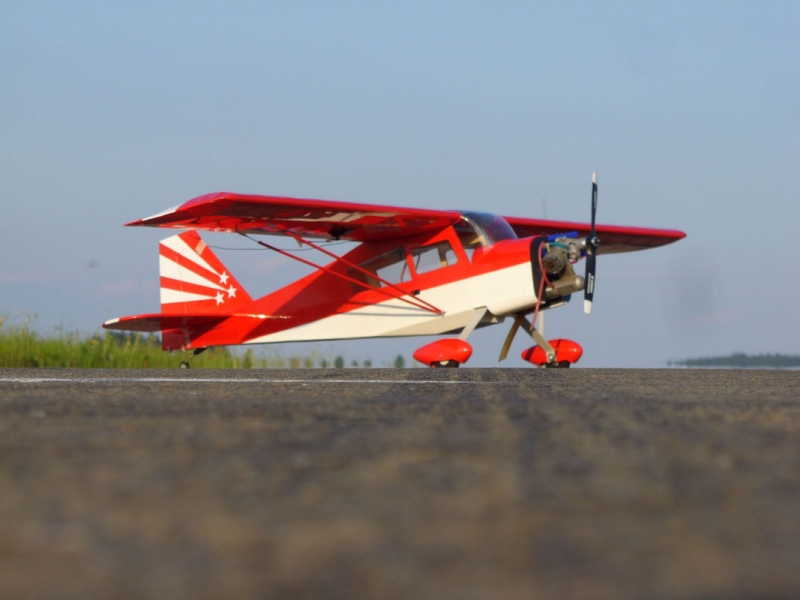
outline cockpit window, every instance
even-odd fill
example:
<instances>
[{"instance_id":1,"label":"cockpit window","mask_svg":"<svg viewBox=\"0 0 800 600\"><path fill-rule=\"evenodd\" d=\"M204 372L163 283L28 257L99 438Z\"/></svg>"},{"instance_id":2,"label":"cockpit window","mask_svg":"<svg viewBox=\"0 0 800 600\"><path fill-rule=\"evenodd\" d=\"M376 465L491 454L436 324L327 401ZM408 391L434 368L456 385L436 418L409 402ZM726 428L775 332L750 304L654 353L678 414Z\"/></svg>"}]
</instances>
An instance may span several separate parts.
<instances>
[{"instance_id":1,"label":"cockpit window","mask_svg":"<svg viewBox=\"0 0 800 600\"><path fill-rule=\"evenodd\" d=\"M409 281L411 276L403 246L399 247L361 263L363 269L378 276L374 277L366 275L361 271L353 268L348 269L348 276L353 279L365 283L373 287L380 287L384 285L379 279L387 281L394 284ZM362 287L352 284L355 292L363 291Z\"/></svg>"},{"instance_id":2,"label":"cockpit window","mask_svg":"<svg viewBox=\"0 0 800 600\"><path fill-rule=\"evenodd\" d=\"M462 221L460 225L456 227L457 233L465 253L469 261L472 262L473 255L476 249L482 247L485 237L482 233L478 233L473 227L466 222Z\"/></svg>"},{"instance_id":3,"label":"cockpit window","mask_svg":"<svg viewBox=\"0 0 800 600\"><path fill-rule=\"evenodd\" d=\"M455 264L457 260L456 256L450 243L446 240L435 244L418 248L412 251L412 260L415 271L418 275Z\"/></svg>"},{"instance_id":4,"label":"cockpit window","mask_svg":"<svg viewBox=\"0 0 800 600\"><path fill-rule=\"evenodd\" d=\"M489 213L471 212L462 212L462 221L456 225L456 231L468 257L472 261L472 254L477 247L488 247L502 240L511 239L518 239L516 234L508 223L503 217Z\"/></svg>"}]
</instances>

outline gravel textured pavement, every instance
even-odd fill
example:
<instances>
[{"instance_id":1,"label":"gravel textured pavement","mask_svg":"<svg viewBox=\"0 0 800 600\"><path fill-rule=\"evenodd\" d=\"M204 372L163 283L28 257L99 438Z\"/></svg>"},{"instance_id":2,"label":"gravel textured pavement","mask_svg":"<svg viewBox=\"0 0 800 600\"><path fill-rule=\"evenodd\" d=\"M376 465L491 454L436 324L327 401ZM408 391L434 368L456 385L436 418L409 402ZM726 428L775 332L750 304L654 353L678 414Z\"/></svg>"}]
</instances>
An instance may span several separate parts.
<instances>
[{"instance_id":1,"label":"gravel textured pavement","mask_svg":"<svg viewBox=\"0 0 800 600\"><path fill-rule=\"evenodd\" d=\"M87 599L323 598L506 599L559 598L611 599L800 598L800 371L716 370L653 370L395 369L187 371L4 370L0 370L0 598Z\"/></svg>"}]
</instances>

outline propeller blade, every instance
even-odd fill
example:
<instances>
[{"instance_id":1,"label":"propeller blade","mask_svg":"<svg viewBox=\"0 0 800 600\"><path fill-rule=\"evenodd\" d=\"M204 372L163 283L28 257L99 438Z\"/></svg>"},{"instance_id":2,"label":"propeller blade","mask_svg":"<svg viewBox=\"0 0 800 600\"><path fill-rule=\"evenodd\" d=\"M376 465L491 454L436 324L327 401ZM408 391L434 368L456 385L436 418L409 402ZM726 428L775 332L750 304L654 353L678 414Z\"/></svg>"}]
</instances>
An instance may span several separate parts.
<instances>
[{"instance_id":1,"label":"propeller blade","mask_svg":"<svg viewBox=\"0 0 800 600\"><path fill-rule=\"evenodd\" d=\"M591 219L591 237L592 239L596 238L596 229L595 227L596 223L597 201L598 196L597 173L593 171L592 182L592 196Z\"/></svg>"},{"instance_id":2,"label":"propeller blade","mask_svg":"<svg viewBox=\"0 0 800 600\"><path fill-rule=\"evenodd\" d=\"M511 328L510 329L502 348L499 359L499 363L506 359L511 345L517 331L525 318L521 316L517 316Z\"/></svg>"},{"instance_id":3,"label":"propeller blade","mask_svg":"<svg viewBox=\"0 0 800 600\"><path fill-rule=\"evenodd\" d=\"M596 263L596 255L592 253L587 253L586 260L585 295L584 302L584 311L587 315L591 313L594 291Z\"/></svg>"},{"instance_id":4,"label":"propeller blade","mask_svg":"<svg viewBox=\"0 0 800 600\"><path fill-rule=\"evenodd\" d=\"M596 269L596 256L599 240L596 236L596 219L598 192L597 175L595 171L592 177L592 195L591 218L591 231L586 243L586 262L584 312L589 315L591 312L594 293Z\"/></svg>"}]
</instances>

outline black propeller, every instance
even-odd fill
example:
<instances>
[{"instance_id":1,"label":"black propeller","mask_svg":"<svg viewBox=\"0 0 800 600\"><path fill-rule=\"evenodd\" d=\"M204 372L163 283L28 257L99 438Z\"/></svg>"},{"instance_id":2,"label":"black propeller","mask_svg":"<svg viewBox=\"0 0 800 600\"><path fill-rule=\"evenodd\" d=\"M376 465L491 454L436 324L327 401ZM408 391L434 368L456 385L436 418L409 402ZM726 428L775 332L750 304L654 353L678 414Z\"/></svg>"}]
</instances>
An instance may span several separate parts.
<instances>
[{"instance_id":1,"label":"black propeller","mask_svg":"<svg viewBox=\"0 0 800 600\"><path fill-rule=\"evenodd\" d=\"M584 312L588 315L591 311L594 292L596 266L596 256L600 241L596 235L596 218L598 191L596 171L592 177L592 198L590 235L586 239L586 266ZM507 356L512 342L518 329L524 324L529 331L533 331L532 336L536 333L542 341L541 343L546 344L541 334L535 331L535 326L529 323L523 314L518 314L515 319L502 348L499 360L503 361ZM537 244L535 253L542 252ZM553 352L552 346L546 352ZM543 238L542 242L547 241Z\"/></svg>"},{"instance_id":2,"label":"black propeller","mask_svg":"<svg viewBox=\"0 0 800 600\"><path fill-rule=\"evenodd\" d=\"M595 228L596 220L598 190L597 181L597 174L593 172L592 181L591 231L586 241L586 249L587 253L586 260L585 288L584 311L587 314L591 313L595 285L596 263L596 257L597 251L600 241L597 237Z\"/></svg>"}]
</instances>

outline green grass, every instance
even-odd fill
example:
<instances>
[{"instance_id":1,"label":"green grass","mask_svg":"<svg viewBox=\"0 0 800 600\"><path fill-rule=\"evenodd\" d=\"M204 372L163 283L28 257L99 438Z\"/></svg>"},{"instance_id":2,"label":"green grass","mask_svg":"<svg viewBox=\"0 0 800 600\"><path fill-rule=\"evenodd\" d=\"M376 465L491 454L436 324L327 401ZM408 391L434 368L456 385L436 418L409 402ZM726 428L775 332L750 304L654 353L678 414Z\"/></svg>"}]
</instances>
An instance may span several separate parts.
<instances>
[{"instance_id":1,"label":"green grass","mask_svg":"<svg viewBox=\"0 0 800 600\"><path fill-rule=\"evenodd\" d=\"M0 368L20 367L75 368L175 368L190 356L190 352L169 353L162 351L158 336L127 333L107 332L103 335L83 336L77 333L58 331L52 336L43 336L30 327L27 317L23 325L12 325L0 319ZM191 360L192 368L311 368L344 363L340 356L334 359L315 354L306 356L257 355L251 348L240 354L223 347L209 349Z\"/></svg>"}]
</instances>

